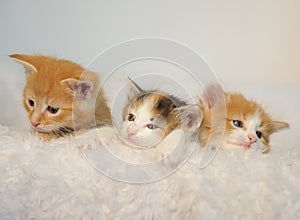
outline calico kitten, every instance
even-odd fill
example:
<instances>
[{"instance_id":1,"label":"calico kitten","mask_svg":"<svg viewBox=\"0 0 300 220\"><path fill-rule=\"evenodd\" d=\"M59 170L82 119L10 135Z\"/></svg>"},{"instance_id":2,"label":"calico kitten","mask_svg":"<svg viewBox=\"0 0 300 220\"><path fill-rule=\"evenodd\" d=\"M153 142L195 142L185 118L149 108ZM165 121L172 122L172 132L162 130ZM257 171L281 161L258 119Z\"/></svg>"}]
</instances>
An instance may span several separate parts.
<instances>
[{"instance_id":1,"label":"calico kitten","mask_svg":"<svg viewBox=\"0 0 300 220\"><path fill-rule=\"evenodd\" d=\"M79 130L97 126L107 125L111 125L111 118L109 109L107 105L101 89L98 93L99 81L97 74L86 70L79 65L70 61L47 56L35 56L16 54L10 55L10 57L23 65L26 71L26 84L23 91L23 104L28 114L29 120L33 129L37 134L45 139L50 139L54 137L59 137Z\"/></svg>"},{"instance_id":2,"label":"calico kitten","mask_svg":"<svg viewBox=\"0 0 300 220\"><path fill-rule=\"evenodd\" d=\"M123 111L123 121L121 135L124 141L132 145L143 147L150 147L155 146L174 130L182 128L185 132L194 132L200 125L202 119L202 115L197 106L188 105L183 101L173 96L155 90L149 91L142 90L138 85L129 78L128 79L132 86L130 94L128 98L128 102Z\"/></svg>"},{"instance_id":3,"label":"calico kitten","mask_svg":"<svg viewBox=\"0 0 300 220\"><path fill-rule=\"evenodd\" d=\"M253 101L247 100L242 94L236 93L225 93L220 86L216 84L217 85L209 85L204 91L202 99L199 103L199 106L202 110L204 115L199 134L199 142L201 146L205 146L209 142L211 144L218 145L216 139L221 140L221 148L241 148L239 147L249 148L255 145L259 146L265 154L270 150L269 143L270 135L275 132L289 127L289 123L278 121L274 121L263 109L260 105Z\"/></svg>"}]
</instances>

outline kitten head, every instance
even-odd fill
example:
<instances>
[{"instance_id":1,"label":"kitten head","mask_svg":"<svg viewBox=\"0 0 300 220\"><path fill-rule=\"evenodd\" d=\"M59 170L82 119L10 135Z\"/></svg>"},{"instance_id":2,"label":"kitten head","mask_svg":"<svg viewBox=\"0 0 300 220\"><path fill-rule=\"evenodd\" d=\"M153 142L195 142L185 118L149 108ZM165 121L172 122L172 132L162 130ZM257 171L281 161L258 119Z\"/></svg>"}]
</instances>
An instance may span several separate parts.
<instances>
[{"instance_id":1,"label":"kitten head","mask_svg":"<svg viewBox=\"0 0 300 220\"><path fill-rule=\"evenodd\" d=\"M93 83L89 80L82 80L83 68L77 64L69 61L46 56L33 56L14 54L9 57L24 65L26 72L26 84L23 93L23 103L26 110L33 129L39 132L46 133L55 133L57 134L67 132L74 130L73 124L73 120L77 118L82 120L84 117L84 112L79 108L73 112L73 108L77 108L74 104L74 98L79 101L87 100L91 98L93 90ZM85 72L85 75L89 78L97 80L93 74Z\"/></svg>"},{"instance_id":2,"label":"kitten head","mask_svg":"<svg viewBox=\"0 0 300 220\"><path fill-rule=\"evenodd\" d=\"M128 98L128 102L123 111L123 122L121 135L125 142L142 147L149 147L157 145L162 139L175 129L181 128L188 132L193 133L200 125L202 119L202 115L197 106L188 106L182 101L176 98L157 91L144 91L135 83L130 79L129 80L132 86L130 94Z\"/></svg>"},{"instance_id":3,"label":"kitten head","mask_svg":"<svg viewBox=\"0 0 300 220\"><path fill-rule=\"evenodd\" d=\"M203 134L200 135L202 142L206 142L210 134L219 129L218 126L224 125L225 130L224 131L223 142L222 147L227 148L231 148L242 147L249 148L255 145L260 146L264 152L269 152L269 147L270 135L275 132L289 127L288 123L279 121L275 121L264 111L262 107L255 102L246 99L243 95L236 93L225 93L219 85L210 85L205 90L201 104L201 106L204 112L204 119L202 129ZM211 122L214 118L215 123ZM224 108L220 107L224 105Z\"/></svg>"}]
</instances>

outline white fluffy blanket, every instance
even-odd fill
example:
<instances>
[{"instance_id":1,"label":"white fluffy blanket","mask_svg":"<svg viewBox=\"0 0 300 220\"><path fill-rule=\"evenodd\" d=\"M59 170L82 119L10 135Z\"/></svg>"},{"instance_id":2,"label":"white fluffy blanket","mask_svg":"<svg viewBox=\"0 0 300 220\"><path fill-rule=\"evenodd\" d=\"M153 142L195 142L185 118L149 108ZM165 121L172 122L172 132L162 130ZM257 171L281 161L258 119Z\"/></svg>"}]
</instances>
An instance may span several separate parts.
<instances>
[{"instance_id":1,"label":"white fluffy blanket","mask_svg":"<svg viewBox=\"0 0 300 220\"><path fill-rule=\"evenodd\" d=\"M99 171L86 157L100 154L90 154L100 149L92 150L79 148L75 138L63 138L46 143L31 135L27 132L22 132L0 125L0 219L181 219L300 219L300 150L296 140L299 133L299 104L295 103L288 108L284 103L293 104L287 98L277 109L278 115L282 115L281 119L288 121L291 125L291 129L271 136L272 152L263 156L254 150L245 150L219 151L211 162L203 168L198 168L200 164L211 156L208 152L195 150L185 163L179 167L161 162L161 169L157 166L152 168L151 172L147 173L147 169L133 170L136 168L113 162L104 154L97 160L103 162ZM134 151L127 152L127 158L134 158ZM290 109L288 113L282 114L286 108ZM151 179L153 173L158 176ZM161 178L156 178L164 174L168 174ZM140 183L136 177L142 177ZM174 172L169 172L170 166Z\"/></svg>"}]
</instances>

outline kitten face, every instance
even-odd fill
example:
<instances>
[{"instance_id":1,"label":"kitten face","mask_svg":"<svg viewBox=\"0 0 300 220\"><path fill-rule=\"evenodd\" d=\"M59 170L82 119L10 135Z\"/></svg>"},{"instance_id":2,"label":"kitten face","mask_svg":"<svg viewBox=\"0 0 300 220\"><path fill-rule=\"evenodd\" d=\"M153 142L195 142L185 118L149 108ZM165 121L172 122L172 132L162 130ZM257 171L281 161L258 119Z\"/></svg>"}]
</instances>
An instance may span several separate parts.
<instances>
[{"instance_id":1,"label":"kitten face","mask_svg":"<svg viewBox=\"0 0 300 220\"><path fill-rule=\"evenodd\" d=\"M55 88L51 88L47 93L44 88L49 86L45 86L46 82L44 83L44 87L37 86L34 82L36 78L34 75L27 78L27 84L24 90L24 98L23 103L26 110L28 114L28 117L33 129L39 132L45 133L58 132L56 133L63 132L63 129L68 129L71 131L73 127L72 120L72 112L73 96L67 92L65 88L61 85L56 85Z\"/></svg>"},{"instance_id":2,"label":"kitten face","mask_svg":"<svg viewBox=\"0 0 300 220\"><path fill-rule=\"evenodd\" d=\"M254 102L245 99L242 95L238 94L226 94L226 107L227 113L226 118L225 143L225 147L227 148L242 147L249 148L256 145L262 148L268 149L269 141L269 137L275 128L273 123L271 119L263 110L259 105ZM285 126L284 122L281 126Z\"/></svg>"},{"instance_id":3,"label":"kitten face","mask_svg":"<svg viewBox=\"0 0 300 220\"><path fill-rule=\"evenodd\" d=\"M125 107L123 113L123 121L121 135L124 141L132 145L143 147L150 147L155 146L159 143L171 132L176 129L182 129L186 132L193 133L199 128L202 118L202 113L197 106L191 106L187 105L182 101L173 96L169 96L160 92L152 91L147 92L143 90L129 78L129 80L132 86L128 99L128 103Z\"/></svg>"},{"instance_id":4,"label":"kitten face","mask_svg":"<svg viewBox=\"0 0 300 220\"><path fill-rule=\"evenodd\" d=\"M224 93L219 86L211 85L206 90L203 100L200 104L201 107L204 111L204 119L200 133L200 138L202 146L205 145L209 138L209 135L216 130L221 130L220 126L224 124L225 131L219 134L219 139L222 134L223 138L222 148L249 148L255 146L262 148L264 152L269 151L269 145L270 135L275 132L287 127L289 126L286 122L273 121L267 113L263 110L261 106L254 102L246 99L241 94L233 93ZM217 119L216 123L212 123L212 117ZM219 107L223 104L224 108Z\"/></svg>"},{"instance_id":5,"label":"kitten face","mask_svg":"<svg viewBox=\"0 0 300 220\"><path fill-rule=\"evenodd\" d=\"M128 106L128 111L124 112L123 118L122 135L125 141L131 144L138 146L145 147L149 147L157 145L169 132L177 126L177 120L175 120L172 110L175 106L170 99L165 96L158 94L152 93L140 97ZM163 106L166 108L159 108Z\"/></svg>"},{"instance_id":6,"label":"kitten face","mask_svg":"<svg viewBox=\"0 0 300 220\"><path fill-rule=\"evenodd\" d=\"M9 56L24 65L26 72L26 84L23 93L23 103L28 115L29 120L32 127L36 132L53 134L56 137L73 131L82 128L88 128L93 122L95 118L95 99L96 95L93 88L98 82L96 74L86 71L77 64L67 60L63 60L45 56L32 56L16 54ZM103 115L107 118L110 116L102 95L96 105L99 110L96 114ZM100 106L105 108L105 114L101 111ZM103 123L104 118L99 117Z\"/></svg>"},{"instance_id":7,"label":"kitten face","mask_svg":"<svg viewBox=\"0 0 300 220\"><path fill-rule=\"evenodd\" d=\"M250 148L253 144L257 144L260 146L269 144L266 140L267 136L267 134L262 135L263 128L260 126L262 121L260 117L259 118L258 113L256 113L248 118L241 116L233 117L236 119L227 118L226 131L225 139L227 148L241 147Z\"/></svg>"}]
</instances>

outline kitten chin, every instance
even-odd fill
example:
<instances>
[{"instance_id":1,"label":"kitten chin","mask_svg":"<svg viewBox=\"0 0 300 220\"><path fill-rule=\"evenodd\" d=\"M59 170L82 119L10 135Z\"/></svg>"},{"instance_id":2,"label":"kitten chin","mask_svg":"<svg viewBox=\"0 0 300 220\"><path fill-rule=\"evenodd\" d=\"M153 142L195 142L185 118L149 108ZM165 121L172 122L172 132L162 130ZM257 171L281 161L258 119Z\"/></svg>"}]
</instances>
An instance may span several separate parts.
<instances>
[{"instance_id":1,"label":"kitten chin","mask_svg":"<svg viewBox=\"0 0 300 220\"><path fill-rule=\"evenodd\" d=\"M41 137L48 140L54 138L74 133L74 131L107 125L111 125L111 115L102 91L98 89L100 84L97 74L86 70L79 65L70 61L47 56L33 56L27 55L15 54L9 56L24 66L26 74L26 84L23 91L23 103L33 130Z\"/></svg>"},{"instance_id":2,"label":"kitten chin","mask_svg":"<svg viewBox=\"0 0 300 220\"><path fill-rule=\"evenodd\" d=\"M202 123L200 127L199 139L199 145L202 147L207 147L227 149L242 148L248 149L255 147L266 153L270 151L269 140L270 142L270 135L278 131L289 127L289 123L274 120L268 115L260 105L253 101L246 99L242 94L236 93L225 93L219 85L209 85L203 92L202 98L199 102L199 106L202 110L204 115Z\"/></svg>"}]
</instances>

